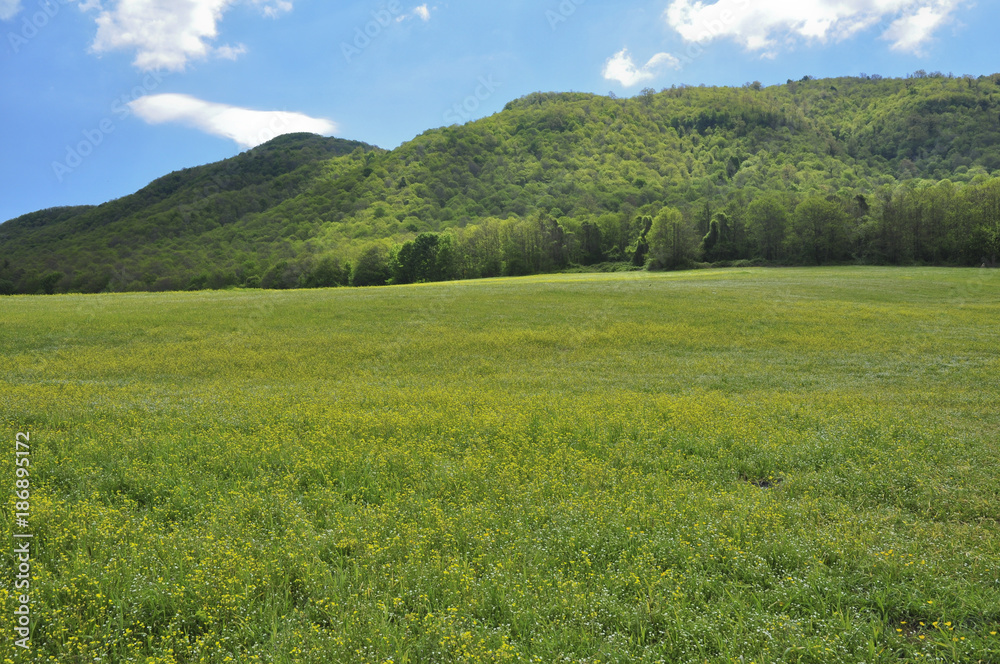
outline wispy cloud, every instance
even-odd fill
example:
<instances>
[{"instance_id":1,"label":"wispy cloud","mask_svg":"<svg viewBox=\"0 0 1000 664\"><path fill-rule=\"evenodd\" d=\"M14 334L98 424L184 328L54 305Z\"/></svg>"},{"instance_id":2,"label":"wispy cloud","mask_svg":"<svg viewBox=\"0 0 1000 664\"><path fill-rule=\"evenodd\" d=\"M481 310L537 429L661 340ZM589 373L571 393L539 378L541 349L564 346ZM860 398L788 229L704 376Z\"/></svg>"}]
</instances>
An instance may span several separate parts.
<instances>
[{"instance_id":1,"label":"wispy cloud","mask_svg":"<svg viewBox=\"0 0 1000 664\"><path fill-rule=\"evenodd\" d=\"M933 37L934 32L949 21L952 14L967 0L802 0L795 2L780 0L718 0L710 4L699 0L671 0L665 14L667 23L689 42L704 42L726 38L736 41L749 50L771 55L786 41L798 39L822 41L844 39L878 24L893 21L882 37L893 42L892 49L916 53Z\"/></svg>"},{"instance_id":2,"label":"wispy cloud","mask_svg":"<svg viewBox=\"0 0 1000 664\"><path fill-rule=\"evenodd\" d=\"M261 111L204 101L187 95L177 94L161 94L141 97L129 104L130 108L138 117L151 124L178 123L198 129L209 134L230 139L244 148L251 148L284 134L302 132L330 135L337 131L337 124L327 119L314 118L298 113L279 111Z\"/></svg>"},{"instance_id":3,"label":"wispy cloud","mask_svg":"<svg viewBox=\"0 0 1000 664\"><path fill-rule=\"evenodd\" d=\"M429 21L431 17L430 9L428 9L428 5L426 3L417 7L413 10L413 14L418 17L424 21Z\"/></svg>"},{"instance_id":4,"label":"wispy cloud","mask_svg":"<svg viewBox=\"0 0 1000 664\"><path fill-rule=\"evenodd\" d=\"M205 58L212 54L230 59L246 51L245 47L224 46L214 50L210 43L218 36L218 25L226 11L236 4L239 0L114 0L106 9L101 3L90 1L80 8L98 9L96 20L98 31L92 47L94 52L100 53L117 50L134 50L136 54L133 65L142 70L158 70L181 71L191 61ZM292 9L292 3L287 0L245 0L260 10L265 16L275 17Z\"/></svg>"},{"instance_id":5,"label":"wispy cloud","mask_svg":"<svg viewBox=\"0 0 1000 664\"><path fill-rule=\"evenodd\" d=\"M293 3L289 0L253 0L253 4L261 9L264 16L271 18L275 18L293 9Z\"/></svg>"},{"instance_id":6,"label":"wispy cloud","mask_svg":"<svg viewBox=\"0 0 1000 664\"><path fill-rule=\"evenodd\" d=\"M0 0L0 20L9 20L18 14L21 9L21 4L20 0Z\"/></svg>"},{"instance_id":7,"label":"wispy cloud","mask_svg":"<svg viewBox=\"0 0 1000 664\"><path fill-rule=\"evenodd\" d=\"M625 87L632 87L646 81L651 80L665 67L677 69L680 64L676 57L666 53L656 53L643 67L637 67L627 49L623 49L606 61L603 73L604 79L616 81Z\"/></svg>"},{"instance_id":8,"label":"wispy cloud","mask_svg":"<svg viewBox=\"0 0 1000 664\"><path fill-rule=\"evenodd\" d=\"M215 49L215 55L220 58L234 61L247 52L247 47L243 44L237 44L236 46L224 45Z\"/></svg>"},{"instance_id":9,"label":"wispy cloud","mask_svg":"<svg viewBox=\"0 0 1000 664\"><path fill-rule=\"evenodd\" d=\"M893 42L891 48L895 50L920 54L924 46L938 29L949 22L952 8L942 7L922 7L913 14L904 16L892 23L888 30L883 34L883 38Z\"/></svg>"},{"instance_id":10,"label":"wispy cloud","mask_svg":"<svg viewBox=\"0 0 1000 664\"><path fill-rule=\"evenodd\" d=\"M408 20L416 18L426 22L430 21L432 16L432 12L436 12L438 8L435 6L431 7L428 3L425 3L397 16L395 19L396 23L401 23Z\"/></svg>"}]
</instances>

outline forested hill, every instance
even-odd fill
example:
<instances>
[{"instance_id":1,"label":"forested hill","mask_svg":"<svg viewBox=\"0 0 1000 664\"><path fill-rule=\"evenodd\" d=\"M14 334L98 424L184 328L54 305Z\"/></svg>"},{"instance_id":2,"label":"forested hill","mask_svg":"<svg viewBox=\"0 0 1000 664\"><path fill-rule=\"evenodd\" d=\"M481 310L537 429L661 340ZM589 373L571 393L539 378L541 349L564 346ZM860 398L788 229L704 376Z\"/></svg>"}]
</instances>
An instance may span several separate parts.
<instances>
[{"instance_id":1,"label":"forested hill","mask_svg":"<svg viewBox=\"0 0 1000 664\"><path fill-rule=\"evenodd\" d=\"M237 286L284 287L395 282L530 273L610 260L669 267L705 261L759 260L806 263L847 261L975 264L996 261L1000 231L1000 75L956 78L919 72L903 80L868 77L790 81L782 86L729 88L681 87L620 99L577 93L533 94L509 103L502 113L465 125L431 130L390 152L360 143L300 134L284 136L224 162L170 174L135 194L97 207L60 208L27 215L0 225L0 292L147 290Z\"/></svg>"}]
</instances>

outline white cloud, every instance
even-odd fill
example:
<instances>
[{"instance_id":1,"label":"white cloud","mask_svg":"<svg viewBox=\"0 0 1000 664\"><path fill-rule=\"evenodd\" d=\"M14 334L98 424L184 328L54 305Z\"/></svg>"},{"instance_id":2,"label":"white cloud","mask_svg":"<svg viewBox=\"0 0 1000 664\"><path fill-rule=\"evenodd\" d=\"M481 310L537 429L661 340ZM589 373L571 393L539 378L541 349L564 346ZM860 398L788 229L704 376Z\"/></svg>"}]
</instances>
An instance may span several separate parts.
<instances>
[{"instance_id":1,"label":"white cloud","mask_svg":"<svg viewBox=\"0 0 1000 664\"><path fill-rule=\"evenodd\" d=\"M906 52L920 53L924 44L931 39L937 29L948 22L950 10L931 7L922 7L916 13L905 16L895 21L884 34L882 37L893 42L891 49Z\"/></svg>"},{"instance_id":2,"label":"white cloud","mask_svg":"<svg viewBox=\"0 0 1000 664\"><path fill-rule=\"evenodd\" d=\"M18 14L21 9L21 4L20 0L0 0L0 20L9 20Z\"/></svg>"},{"instance_id":3,"label":"white cloud","mask_svg":"<svg viewBox=\"0 0 1000 664\"><path fill-rule=\"evenodd\" d=\"M243 44L238 44L235 46L226 45L216 48L214 52L216 56L220 58L234 61L247 52L247 47Z\"/></svg>"},{"instance_id":4,"label":"white cloud","mask_svg":"<svg viewBox=\"0 0 1000 664\"><path fill-rule=\"evenodd\" d=\"M632 87L642 82L654 79L661 67L679 68L680 62L673 56L666 53L656 53L643 67L638 68L626 49L623 49L607 60L603 73L604 79L616 81L625 87Z\"/></svg>"},{"instance_id":5,"label":"white cloud","mask_svg":"<svg viewBox=\"0 0 1000 664\"><path fill-rule=\"evenodd\" d=\"M416 7L412 13L424 21L429 21L431 16L427 4Z\"/></svg>"},{"instance_id":6,"label":"white cloud","mask_svg":"<svg viewBox=\"0 0 1000 664\"><path fill-rule=\"evenodd\" d=\"M184 69L189 60L206 58L211 52L208 42L217 36L217 23L232 0L119 0L112 10L102 10L97 19L98 31L92 49L97 52L132 49L137 50L133 65L143 70L163 69L175 71Z\"/></svg>"},{"instance_id":7,"label":"white cloud","mask_svg":"<svg viewBox=\"0 0 1000 664\"><path fill-rule=\"evenodd\" d=\"M410 19L417 18L425 22L430 21L432 12L437 11L437 6L429 7L427 3L416 7L412 10L398 15L395 19L395 23L401 23Z\"/></svg>"},{"instance_id":8,"label":"white cloud","mask_svg":"<svg viewBox=\"0 0 1000 664\"><path fill-rule=\"evenodd\" d=\"M141 97L129 104L130 109L139 117L150 124L179 123L196 128L209 134L231 139L243 148L251 148L284 134L302 132L330 135L337 131L337 126L334 122L297 113L278 111L259 111L204 101L184 94L161 94Z\"/></svg>"},{"instance_id":9,"label":"white cloud","mask_svg":"<svg viewBox=\"0 0 1000 664\"><path fill-rule=\"evenodd\" d=\"M276 18L281 14L293 10L293 3L289 0L253 0L253 4L259 7L265 16L271 18Z\"/></svg>"},{"instance_id":10,"label":"white cloud","mask_svg":"<svg viewBox=\"0 0 1000 664\"><path fill-rule=\"evenodd\" d=\"M797 38L822 41L844 39L880 23L895 21L883 34L883 38L893 41L892 49L916 53L966 0L798 0L794 3L783 0L718 0L710 4L699 0L672 0L665 13L667 23L689 42L706 42L722 38L733 39L750 51L763 51L769 56L784 41Z\"/></svg>"},{"instance_id":11,"label":"white cloud","mask_svg":"<svg viewBox=\"0 0 1000 664\"><path fill-rule=\"evenodd\" d=\"M89 0L82 8L98 9L99 13L96 19L98 30L92 49L98 53L116 50L133 50L137 53L133 65L142 70L164 69L174 71L184 70L189 61L205 58L212 54L231 59L245 51L245 47L222 47L214 50L210 44L218 35L218 25L224 13L240 0L114 0L109 8L104 8L100 3ZM259 9L265 16L275 17L292 9L292 3L287 0L245 0Z\"/></svg>"}]
</instances>

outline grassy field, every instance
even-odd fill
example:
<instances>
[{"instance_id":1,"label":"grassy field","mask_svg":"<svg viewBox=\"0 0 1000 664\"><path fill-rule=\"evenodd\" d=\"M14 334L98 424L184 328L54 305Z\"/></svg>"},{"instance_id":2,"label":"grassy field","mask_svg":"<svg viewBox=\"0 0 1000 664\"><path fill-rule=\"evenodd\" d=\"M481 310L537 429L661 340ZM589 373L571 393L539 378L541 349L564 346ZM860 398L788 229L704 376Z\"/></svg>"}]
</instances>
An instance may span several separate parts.
<instances>
[{"instance_id":1,"label":"grassy field","mask_svg":"<svg viewBox=\"0 0 1000 664\"><path fill-rule=\"evenodd\" d=\"M32 642L28 652L14 646L13 583L4 583L0 660L7 662L414 662L756 662L1000 662L1000 272L979 270L839 268L574 275L354 290L27 297L0 298L0 419L9 450L0 460L0 476L11 486L0 524L13 531L16 432L31 432ZM18 566L9 546L3 557L7 580Z\"/></svg>"}]
</instances>

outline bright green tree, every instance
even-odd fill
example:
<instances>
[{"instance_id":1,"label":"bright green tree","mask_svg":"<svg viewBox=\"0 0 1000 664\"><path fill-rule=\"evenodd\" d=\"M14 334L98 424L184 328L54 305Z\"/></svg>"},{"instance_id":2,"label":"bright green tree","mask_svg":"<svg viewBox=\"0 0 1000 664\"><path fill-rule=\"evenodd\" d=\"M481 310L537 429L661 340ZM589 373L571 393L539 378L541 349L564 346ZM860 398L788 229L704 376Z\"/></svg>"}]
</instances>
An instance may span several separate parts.
<instances>
[{"instance_id":1,"label":"bright green tree","mask_svg":"<svg viewBox=\"0 0 1000 664\"><path fill-rule=\"evenodd\" d=\"M677 269L690 265L694 258L695 252L694 232L679 210L668 207L662 209L653 220L648 234L649 250L649 258L647 264L650 269Z\"/></svg>"}]
</instances>

